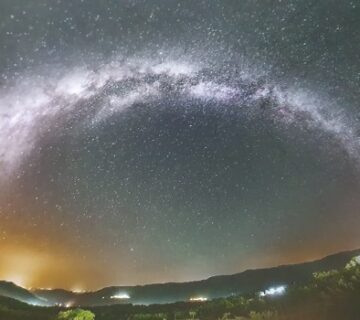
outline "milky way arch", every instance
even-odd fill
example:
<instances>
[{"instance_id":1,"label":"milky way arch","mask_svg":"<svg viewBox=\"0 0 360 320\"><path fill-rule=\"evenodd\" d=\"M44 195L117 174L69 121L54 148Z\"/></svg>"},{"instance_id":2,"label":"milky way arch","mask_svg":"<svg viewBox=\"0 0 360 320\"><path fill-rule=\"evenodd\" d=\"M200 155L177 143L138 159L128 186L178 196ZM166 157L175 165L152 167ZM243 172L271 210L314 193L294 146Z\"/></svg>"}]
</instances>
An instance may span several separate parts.
<instances>
[{"instance_id":1,"label":"milky way arch","mask_svg":"<svg viewBox=\"0 0 360 320\"><path fill-rule=\"evenodd\" d=\"M277 126L296 126L300 129L313 128L331 136L339 142L339 146L345 149L351 158L357 160L359 153L358 139L352 124L340 108L331 107L313 94L300 89L280 87L269 81L265 77L235 69L225 70L214 70L184 61L165 59L150 61L135 59L115 59L94 68L84 66L59 72L55 69L48 75L41 74L21 77L12 85L7 88L3 88L0 100L0 153L3 176L12 174L28 155L38 147L38 141L43 137L61 134L82 125L90 130L117 114L129 111L132 106L145 103L149 105L163 101L171 108L172 104L180 104L186 109L195 104L215 105L219 109L225 109L230 106L236 106L242 110L244 117L253 117L262 113Z\"/></svg>"}]
</instances>

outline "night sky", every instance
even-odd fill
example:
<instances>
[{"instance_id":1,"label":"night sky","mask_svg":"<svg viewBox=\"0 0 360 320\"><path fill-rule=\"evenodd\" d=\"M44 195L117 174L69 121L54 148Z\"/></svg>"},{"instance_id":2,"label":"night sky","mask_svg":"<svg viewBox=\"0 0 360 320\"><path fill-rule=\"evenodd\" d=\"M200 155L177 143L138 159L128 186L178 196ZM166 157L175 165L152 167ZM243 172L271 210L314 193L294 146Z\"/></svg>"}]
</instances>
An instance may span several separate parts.
<instances>
[{"instance_id":1,"label":"night sky","mask_svg":"<svg viewBox=\"0 0 360 320\"><path fill-rule=\"evenodd\" d=\"M330 253L360 247L360 141L359 137L360 65L360 1L317 0L167 1L122 0L118 1L2 0L0 4L0 277L28 287L59 287L71 289L94 289L109 285L124 285L202 279L213 275L315 259Z\"/></svg>"}]
</instances>

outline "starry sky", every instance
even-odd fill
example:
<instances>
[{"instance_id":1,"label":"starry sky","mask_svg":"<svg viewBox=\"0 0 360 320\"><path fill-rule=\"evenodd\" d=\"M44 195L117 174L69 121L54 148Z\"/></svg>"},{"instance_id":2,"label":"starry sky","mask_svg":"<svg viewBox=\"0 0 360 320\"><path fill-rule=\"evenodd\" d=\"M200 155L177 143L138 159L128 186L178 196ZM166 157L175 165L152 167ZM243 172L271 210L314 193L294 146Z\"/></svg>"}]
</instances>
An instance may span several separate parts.
<instances>
[{"instance_id":1,"label":"starry sky","mask_svg":"<svg viewBox=\"0 0 360 320\"><path fill-rule=\"evenodd\" d=\"M315 259L330 253L360 247L360 142L359 138L360 64L360 1L290 0L161 1L123 0L118 1L2 0L0 6L0 279L10 280L27 287L55 287L90 290L109 285L127 285L201 279L214 275L239 272L249 268L258 268Z\"/></svg>"}]
</instances>

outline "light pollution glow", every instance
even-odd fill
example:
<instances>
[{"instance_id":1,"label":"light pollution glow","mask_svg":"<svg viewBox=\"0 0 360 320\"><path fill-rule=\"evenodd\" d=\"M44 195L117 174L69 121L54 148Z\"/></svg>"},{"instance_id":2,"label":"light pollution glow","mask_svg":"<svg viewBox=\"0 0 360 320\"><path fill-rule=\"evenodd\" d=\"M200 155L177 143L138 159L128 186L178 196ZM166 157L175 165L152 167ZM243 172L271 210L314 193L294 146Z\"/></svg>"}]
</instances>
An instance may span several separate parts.
<instances>
[{"instance_id":1,"label":"light pollution glow","mask_svg":"<svg viewBox=\"0 0 360 320\"><path fill-rule=\"evenodd\" d=\"M94 276L98 276L102 273L93 266L84 266L82 259L75 256L66 254L60 247L58 254L53 253L49 254L48 252L22 246L6 246L0 245L1 256L0 257L0 279L12 282L24 288L44 288L47 290L54 288L65 288L75 292L84 292L84 289L87 277ZM80 281L85 284L79 284Z\"/></svg>"},{"instance_id":2,"label":"light pollution glow","mask_svg":"<svg viewBox=\"0 0 360 320\"><path fill-rule=\"evenodd\" d=\"M79 293L101 289L104 285L114 285L113 278L109 277L107 279L108 273L103 269L99 269L97 265L92 263L88 264L83 260L70 252L65 248L57 248L58 254L42 252L39 248L9 245L5 247L4 243L0 245L0 250L2 254L0 257L0 279L13 282L20 286L31 289L37 288L46 290L50 290L56 288L62 288ZM333 246L326 248L318 248L314 251L299 252L296 256L294 252L287 252L284 248L283 255L279 255L275 253L271 255L276 257L278 264L299 263L306 261L311 261L322 256L324 251L330 254L334 252L341 251L342 246L348 246L348 243L337 243L338 247ZM253 269L258 262L262 267L270 267L274 266L273 261L269 256L261 260L254 257L241 265L235 266L235 272L243 268ZM130 299L129 295L125 293L113 295L112 299ZM191 297L190 300L195 301L199 297ZM115 281L115 285L121 285L123 283ZM185 281L188 279L183 279L179 278L179 281ZM143 285L150 282L144 281Z\"/></svg>"}]
</instances>

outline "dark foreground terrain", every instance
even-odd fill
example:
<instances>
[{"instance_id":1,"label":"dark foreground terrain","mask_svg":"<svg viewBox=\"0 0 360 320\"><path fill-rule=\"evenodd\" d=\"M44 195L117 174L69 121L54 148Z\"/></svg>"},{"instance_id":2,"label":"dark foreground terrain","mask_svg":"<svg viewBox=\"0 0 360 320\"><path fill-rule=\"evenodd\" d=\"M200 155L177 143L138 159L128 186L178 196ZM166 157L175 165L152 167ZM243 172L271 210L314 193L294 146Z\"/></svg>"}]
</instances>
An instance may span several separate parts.
<instances>
[{"instance_id":1,"label":"dark foreground terrain","mask_svg":"<svg viewBox=\"0 0 360 320\"><path fill-rule=\"evenodd\" d=\"M351 259L345 267L340 269L315 273L306 285L289 285L282 294L268 295L262 296L258 293L234 296L203 302L187 302L146 306L126 304L85 308L89 311L90 318L75 318L70 315L67 319L64 313L59 317L59 312L64 311L60 308L50 307L39 307L31 306L13 299L2 297L0 301L0 320L17 320L21 319L40 320L70 319L75 320L91 320L92 313L96 320L151 320L198 319L202 320L223 319L235 319L239 320L252 319L276 320L280 319L299 320L360 320L360 257Z\"/></svg>"}]
</instances>

